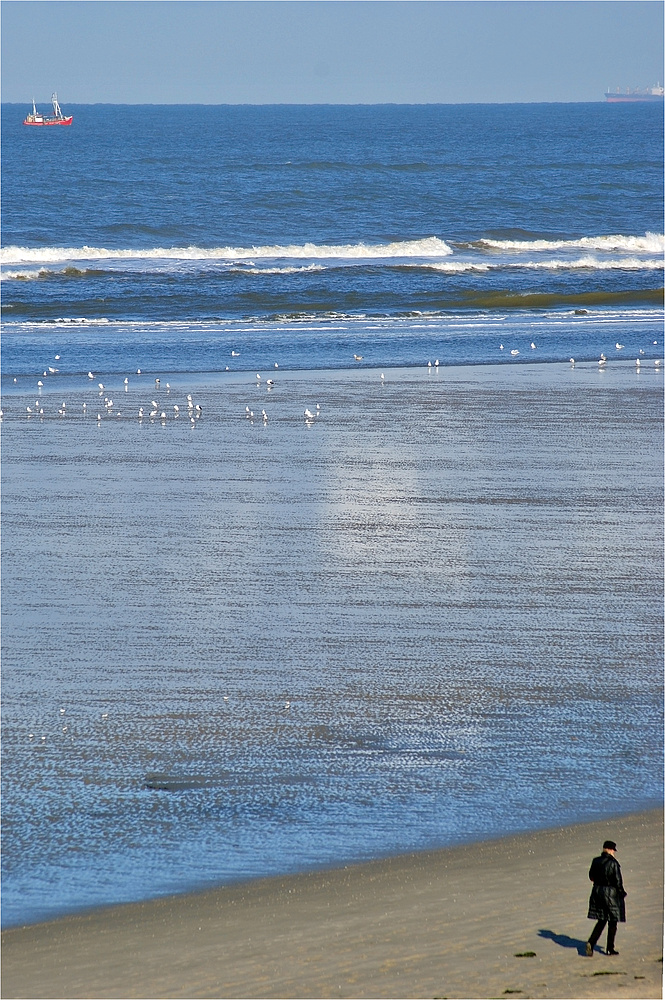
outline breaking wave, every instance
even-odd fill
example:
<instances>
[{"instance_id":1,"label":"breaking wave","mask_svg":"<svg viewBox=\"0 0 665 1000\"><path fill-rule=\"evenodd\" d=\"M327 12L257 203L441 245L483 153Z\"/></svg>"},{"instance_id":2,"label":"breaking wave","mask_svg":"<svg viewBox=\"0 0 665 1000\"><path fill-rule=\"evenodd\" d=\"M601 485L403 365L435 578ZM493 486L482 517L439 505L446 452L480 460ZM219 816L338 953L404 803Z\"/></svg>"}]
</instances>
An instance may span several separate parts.
<instances>
[{"instance_id":1,"label":"breaking wave","mask_svg":"<svg viewBox=\"0 0 665 1000\"><path fill-rule=\"evenodd\" d=\"M393 242L386 244L372 244L362 243L338 245L315 244L255 246L246 248L235 247L204 248L193 246L184 247L137 249L113 249L85 246L77 248L55 247L34 248L15 246L4 247L0 253L0 262L6 264L63 262L68 260L155 259L190 260L223 260L240 262L246 259L324 259L328 258L345 259L370 259L416 257L438 257L451 255L453 251L449 245L437 237L432 236L424 239Z\"/></svg>"},{"instance_id":2,"label":"breaking wave","mask_svg":"<svg viewBox=\"0 0 665 1000\"><path fill-rule=\"evenodd\" d=\"M665 252L665 235L647 232L644 236L634 236L612 235L585 237L573 240L547 240L543 239L527 240L505 240L483 239L465 245L471 248L504 250L505 251L546 251L577 248L610 252L616 252L661 254Z\"/></svg>"}]
</instances>

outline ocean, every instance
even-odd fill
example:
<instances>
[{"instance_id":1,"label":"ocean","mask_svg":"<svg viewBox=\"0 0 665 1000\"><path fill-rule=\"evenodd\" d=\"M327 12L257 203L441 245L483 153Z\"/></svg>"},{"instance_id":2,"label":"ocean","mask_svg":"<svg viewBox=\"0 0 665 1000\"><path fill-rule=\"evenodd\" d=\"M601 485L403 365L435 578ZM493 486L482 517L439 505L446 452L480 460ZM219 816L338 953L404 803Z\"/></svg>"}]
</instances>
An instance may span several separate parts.
<instances>
[{"instance_id":1,"label":"ocean","mask_svg":"<svg viewBox=\"0 0 665 1000\"><path fill-rule=\"evenodd\" d=\"M23 128L25 105L2 105L3 923L31 922L87 907L614 815L662 801L662 633L663 109L646 105L290 106L67 106L71 128Z\"/></svg>"}]
</instances>

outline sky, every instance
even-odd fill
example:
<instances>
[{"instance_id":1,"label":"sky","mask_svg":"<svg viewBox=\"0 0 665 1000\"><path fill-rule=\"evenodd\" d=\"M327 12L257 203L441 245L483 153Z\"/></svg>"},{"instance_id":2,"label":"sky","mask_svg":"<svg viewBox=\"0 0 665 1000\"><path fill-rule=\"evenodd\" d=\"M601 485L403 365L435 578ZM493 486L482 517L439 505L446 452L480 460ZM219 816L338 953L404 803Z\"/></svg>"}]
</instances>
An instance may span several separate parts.
<instances>
[{"instance_id":1,"label":"sky","mask_svg":"<svg viewBox=\"0 0 665 1000\"><path fill-rule=\"evenodd\" d=\"M47 104L55 89L62 105L81 103L229 104L316 103L483 103L602 100L605 88L647 87L663 81L663 4L658 0L488 0L316 0L280 0L232 2L213 0L74 0L3 0L1 7L1 95L4 102Z\"/></svg>"}]
</instances>

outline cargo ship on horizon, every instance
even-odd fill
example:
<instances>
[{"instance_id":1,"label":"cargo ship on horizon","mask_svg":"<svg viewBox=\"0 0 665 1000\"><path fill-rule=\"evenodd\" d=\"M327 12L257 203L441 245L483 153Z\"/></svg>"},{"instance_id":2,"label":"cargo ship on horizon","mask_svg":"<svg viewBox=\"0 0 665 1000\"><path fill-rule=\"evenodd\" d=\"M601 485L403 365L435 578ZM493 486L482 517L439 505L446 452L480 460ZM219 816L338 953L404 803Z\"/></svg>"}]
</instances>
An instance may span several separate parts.
<instances>
[{"instance_id":1,"label":"cargo ship on horizon","mask_svg":"<svg viewBox=\"0 0 665 1000\"><path fill-rule=\"evenodd\" d=\"M622 91L618 89L615 91L608 90L604 95L607 102L612 103L663 103L665 94L665 89L658 83L655 87Z\"/></svg>"}]
</instances>

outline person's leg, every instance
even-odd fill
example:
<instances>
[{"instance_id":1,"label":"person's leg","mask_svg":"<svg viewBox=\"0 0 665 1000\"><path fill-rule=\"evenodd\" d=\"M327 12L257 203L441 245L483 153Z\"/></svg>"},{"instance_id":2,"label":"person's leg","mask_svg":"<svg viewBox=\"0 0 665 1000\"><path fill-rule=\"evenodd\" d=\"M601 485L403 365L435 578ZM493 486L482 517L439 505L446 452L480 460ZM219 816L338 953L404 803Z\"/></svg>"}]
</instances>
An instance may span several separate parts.
<instances>
[{"instance_id":1,"label":"person's leg","mask_svg":"<svg viewBox=\"0 0 665 1000\"><path fill-rule=\"evenodd\" d=\"M617 928L617 921L610 919L608 922L608 929L606 955L619 954L615 949L615 939Z\"/></svg>"},{"instance_id":2,"label":"person's leg","mask_svg":"<svg viewBox=\"0 0 665 1000\"><path fill-rule=\"evenodd\" d=\"M603 919L597 921L586 945L586 954L589 958L592 956L594 947L595 947L602 933L607 921Z\"/></svg>"}]
</instances>

